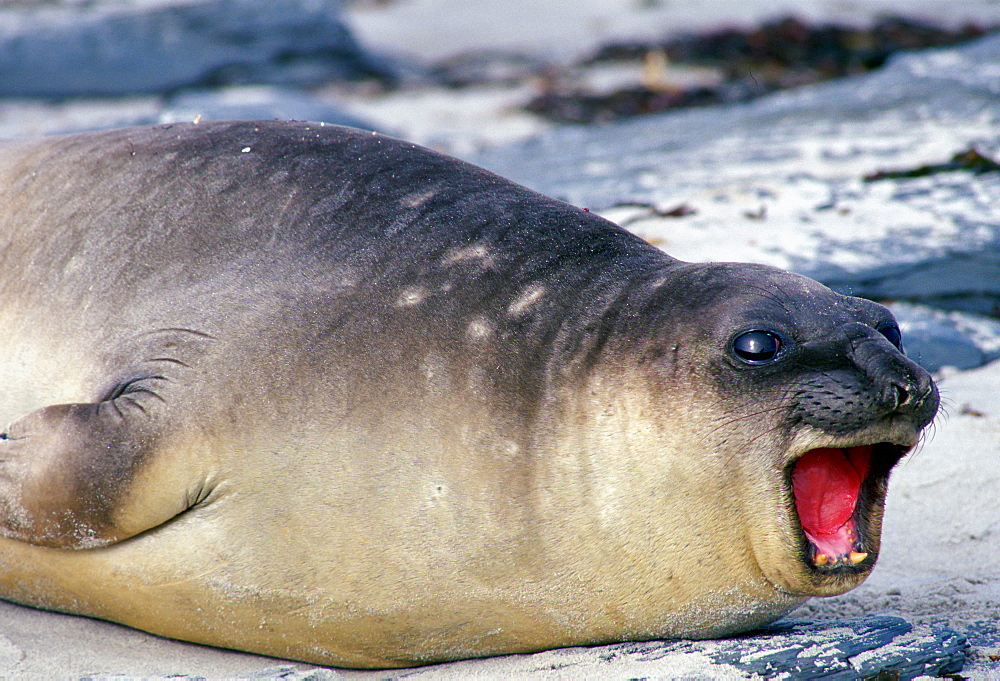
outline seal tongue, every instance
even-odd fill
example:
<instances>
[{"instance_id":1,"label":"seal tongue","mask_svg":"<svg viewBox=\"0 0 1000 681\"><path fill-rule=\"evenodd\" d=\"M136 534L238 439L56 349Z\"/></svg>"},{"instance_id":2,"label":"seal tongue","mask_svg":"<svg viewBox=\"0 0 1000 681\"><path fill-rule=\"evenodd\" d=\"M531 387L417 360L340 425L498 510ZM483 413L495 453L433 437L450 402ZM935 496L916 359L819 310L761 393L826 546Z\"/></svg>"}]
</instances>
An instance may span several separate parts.
<instances>
[{"instance_id":1,"label":"seal tongue","mask_svg":"<svg viewBox=\"0 0 1000 681\"><path fill-rule=\"evenodd\" d=\"M847 555L854 550L855 530L853 515L859 497L861 485L869 467L872 446L863 446L846 449L825 448L812 450L803 455L796 463L792 473L792 486L796 507L802 527L807 537L820 553L834 558Z\"/></svg>"}]
</instances>

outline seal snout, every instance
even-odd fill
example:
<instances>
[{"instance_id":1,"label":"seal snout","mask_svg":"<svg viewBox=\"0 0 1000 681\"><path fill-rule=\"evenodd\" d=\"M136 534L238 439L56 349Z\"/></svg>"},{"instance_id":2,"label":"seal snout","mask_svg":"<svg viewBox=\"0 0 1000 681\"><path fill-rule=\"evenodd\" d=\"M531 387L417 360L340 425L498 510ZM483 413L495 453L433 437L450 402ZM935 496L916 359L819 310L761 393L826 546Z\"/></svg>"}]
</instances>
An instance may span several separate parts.
<instances>
[{"instance_id":1,"label":"seal snout","mask_svg":"<svg viewBox=\"0 0 1000 681\"><path fill-rule=\"evenodd\" d=\"M931 376L903 354L901 343L884 330L848 325L849 332L840 336L841 364L824 367L802 381L793 408L796 420L825 434L819 438L822 445L804 452L791 462L788 471L791 501L803 540L803 561L817 579L846 583L861 578L872 568L878 553L882 509L889 470L916 444L921 430L934 418L940 399Z\"/></svg>"},{"instance_id":2,"label":"seal snout","mask_svg":"<svg viewBox=\"0 0 1000 681\"><path fill-rule=\"evenodd\" d=\"M921 428L930 422L937 410L939 399L935 385L927 372L917 367L917 371L889 371L884 380L886 385L884 398L890 412L911 418L917 427Z\"/></svg>"},{"instance_id":3,"label":"seal snout","mask_svg":"<svg viewBox=\"0 0 1000 681\"><path fill-rule=\"evenodd\" d=\"M862 331L856 331L849 326L845 334L855 366L872 384L879 396L877 410L890 417L900 417L911 422L918 431L933 419L938 407L938 394L930 374L904 355L901 336L896 325L892 324L878 329L877 333L860 325Z\"/></svg>"},{"instance_id":4,"label":"seal snout","mask_svg":"<svg viewBox=\"0 0 1000 681\"><path fill-rule=\"evenodd\" d=\"M938 409L939 397L931 375L894 348L887 348L885 343L868 342L847 345L847 361L838 366L830 366L803 378L795 394L794 419L835 436L842 436L860 433L869 428L891 423L896 427L916 433L930 423Z\"/></svg>"}]
</instances>

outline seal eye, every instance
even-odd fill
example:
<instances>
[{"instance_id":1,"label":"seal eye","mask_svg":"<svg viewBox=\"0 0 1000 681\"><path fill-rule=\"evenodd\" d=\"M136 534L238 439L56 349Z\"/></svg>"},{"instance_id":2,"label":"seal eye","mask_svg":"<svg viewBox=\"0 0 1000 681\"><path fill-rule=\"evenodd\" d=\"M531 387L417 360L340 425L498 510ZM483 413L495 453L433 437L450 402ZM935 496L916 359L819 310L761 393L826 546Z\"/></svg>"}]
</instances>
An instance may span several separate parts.
<instances>
[{"instance_id":1,"label":"seal eye","mask_svg":"<svg viewBox=\"0 0 1000 681\"><path fill-rule=\"evenodd\" d=\"M902 345L901 332L897 325L893 323L886 323L877 327L877 331L887 338L891 344L895 346L897 349L902 350Z\"/></svg>"},{"instance_id":2,"label":"seal eye","mask_svg":"<svg viewBox=\"0 0 1000 681\"><path fill-rule=\"evenodd\" d=\"M782 348L781 338L774 332L763 330L751 330L738 335L732 342L733 353L741 360L750 364L760 364L772 361L778 356Z\"/></svg>"}]
</instances>

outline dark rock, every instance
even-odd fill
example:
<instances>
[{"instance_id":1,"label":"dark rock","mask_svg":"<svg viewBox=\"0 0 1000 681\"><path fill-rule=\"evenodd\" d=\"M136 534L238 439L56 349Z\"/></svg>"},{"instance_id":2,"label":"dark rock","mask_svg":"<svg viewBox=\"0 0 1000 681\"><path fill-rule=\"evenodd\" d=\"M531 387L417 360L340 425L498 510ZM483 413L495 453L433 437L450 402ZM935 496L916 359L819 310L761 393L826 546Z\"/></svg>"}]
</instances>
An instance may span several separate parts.
<instances>
[{"instance_id":1,"label":"dark rock","mask_svg":"<svg viewBox=\"0 0 1000 681\"><path fill-rule=\"evenodd\" d=\"M994 620L974 622L962 628L971 647L969 653L969 660L974 663L976 672L987 677L987 671L990 678L996 678L1000 669L1000 623Z\"/></svg>"},{"instance_id":2,"label":"dark rock","mask_svg":"<svg viewBox=\"0 0 1000 681\"><path fill-rule=\"evenodd\" d=\"M438 81L448 87L457 88L486 84L514 84L544 74L549 65L544 61L526 54L478 51L473 53L464 53L438 62L430 70L430 75Z\"/></svg>"},{"instance_id":3,"label":"dark rock","mask_svg":"<svg viewBox=\"0 0 1000 681\"><path fill-rule=\"evenodd\" d=\"M361 48L343 23L338 4L324 0L146 0L142 2L103 1L91 3L15 6L0 10L0 97L35 97L112 96L169 91L184 87L252 83L311 85L330 80L368 77L389 78L390 67Z\"/></svg>"},{"instance_id":4,"label":"dark rock","mask_svg":"<svg viewBox=\"0 0 1000 681\"><path fill-rule=\"evenodd\" d=\"M787 674L797 679L827 679L831 681L843 681L887 675L904 680L927 675L938 676L961 671L969 645L965 636L946 627L914 626L900 618L888 616L869 616L861 618L837 621L809 621L787 620L770 625L760 634L742 639L733 639L733 644L708 655L714 660L766 678Z\"/></svg>"},{"instance_id":5,"label":"dark rock","mask_svg":"<svg viewBox=\"0 0 1000 681\"><path fill-rule=\"evenodd\" d=\"M904 335L904 346L908 356L929 371L936 371L945 365L963 370L978 367L1000 358L1000 320L957 312L947 312L929 307L900 303L888 305L899 321Z\"/></svg>"},{"instance_id":6,"label":"dark rock","mask_svg":"<svg viewBox=\"0 0 1000 681\"><path fill-rule=\"evenodd\" d=\"M969 25L954 29L902 17L883 17L867 27L832 24L810 25L795 17L784 17L750 29L732 28L674 37L665 41L608 44L581 64L590 65L604 62L638 61L658 52L671 63L714 67L724 76L718 85L664 90L647 86L632 86L610 93L595 93L577 89L567 92L552 90L541 93L525 106L528 110L558 122L583 123L602 122L674 109L749 100L775 91L829 79L865 73L880 67L894 54L901 51L953 45L979 37L997 28Z\"/></svg>"},{"instance_id":7,"label":"dark rock","mask_svg":"<svg viewBox=\"0 0 1000 681\"><path fill-rule=\"evenodd\" d=\"M964 151L954 154L948 162L921 165L915 168L886 170L881 170L865 175L863 179L867 182L889 179L900 179L922 177L944 172L968 171L978 174L989 172L1000 172L1000 163L982 153L973 146Z\"/></svg>"}]
</instances>

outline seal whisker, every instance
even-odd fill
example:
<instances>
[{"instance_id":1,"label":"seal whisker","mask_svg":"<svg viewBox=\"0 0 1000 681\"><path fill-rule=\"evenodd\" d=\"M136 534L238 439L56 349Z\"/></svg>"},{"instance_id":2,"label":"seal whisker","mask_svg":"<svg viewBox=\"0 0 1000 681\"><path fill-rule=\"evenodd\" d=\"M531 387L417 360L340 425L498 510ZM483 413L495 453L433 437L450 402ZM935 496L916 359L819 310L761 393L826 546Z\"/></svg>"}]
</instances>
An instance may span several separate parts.
<instances>
[{"instance_id":1,"label":"seal whisker","mask_svg":"<svg viewBox=\"0 0 1000 681\"><path fill-rule=\"evenodd\" d=\"M767 429L748 439L744 440L743 444L737 451L741 453L745 453L749 449L751 445L755 444L758 439L776 432L781 432L781 426L779 425Z\"/></svg>"},{"instance_id":2,"label":"seal whisker","mask_svg":"<svg viewBox=\"0 0 1000 681\"><path fill-rule=\"evenodd\" d=\"M712 421L718 427L723 427L731 424L750 419L766 414L783 411L787 408L782 405L760 410L755 412L751 412L734 417L730 419L719 421Z\"/></svg>"},{"instance_id":3,"label":"seal whisker","mask_svg":"<svg viewBox=\"0 0 1000 681\"><path fill-rule=\"evenodd\" d=\"M787 313L791 314L791 310L787 306L785 301L774 291L755 285L747 286L747 290L752 290L760 292L764 297L774 302Z\"/></svg>"},{"instance_id":4,"label":"seal whisker","mask_svg":"<svg viewBox=\"0 0 1000 681\"><path fill-rule=\"evenodd\" d=\"M165 327L143 332L136 335L137 339L158 334L176 333L187 334L214 341L219 339L211 334L206 332L188 328L176 327Z\"/></svg>"}]
</instances>

